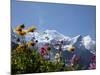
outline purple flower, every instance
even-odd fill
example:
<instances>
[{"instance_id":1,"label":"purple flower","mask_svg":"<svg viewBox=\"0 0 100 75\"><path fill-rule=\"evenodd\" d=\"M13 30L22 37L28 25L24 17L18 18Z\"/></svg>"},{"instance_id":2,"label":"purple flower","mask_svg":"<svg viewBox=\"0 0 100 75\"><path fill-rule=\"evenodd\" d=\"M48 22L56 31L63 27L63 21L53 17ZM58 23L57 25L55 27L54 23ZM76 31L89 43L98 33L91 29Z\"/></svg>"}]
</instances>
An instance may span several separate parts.
<instances>
[{"instance_id":1,"label":"purple flower","mask_svg":"<svg viewBox=\"0 0 100 75\"><path fill-rule=\"evenodd\" d=\"M96 63L90 63L89 68L90 69L96 69Z\"/></svg>"},{"instance_id":2,"label":"purple flower","mask_svg":"<svg viewBox=\"0 0 100 75\"><path fill-rule=\"evenodd\" d=\"M70 61L70 63L73 67L74 64L78 63L79 59L80 61L80 56L78 56L75 54L74 54Z\"/></svg>"},{"instance_id":3,"label":"purple flower","mask_svg":"<svg viewBox=\"0 0 100 75\"><path fill-rule=\"evenodd\" d=\"M45 55L43 56L45 60L50 60L50 56L49 55Z\"/></svg>"},{"instance_id":4,"label":"purple flower","mask_svg":"<svg viewBox=\"0 0 100 75\"><path fill-rule=\"evenodd\" d=\"M66 63L65 62L65 67L70 67L70 64Z\"/></svg>"}]
</instances>

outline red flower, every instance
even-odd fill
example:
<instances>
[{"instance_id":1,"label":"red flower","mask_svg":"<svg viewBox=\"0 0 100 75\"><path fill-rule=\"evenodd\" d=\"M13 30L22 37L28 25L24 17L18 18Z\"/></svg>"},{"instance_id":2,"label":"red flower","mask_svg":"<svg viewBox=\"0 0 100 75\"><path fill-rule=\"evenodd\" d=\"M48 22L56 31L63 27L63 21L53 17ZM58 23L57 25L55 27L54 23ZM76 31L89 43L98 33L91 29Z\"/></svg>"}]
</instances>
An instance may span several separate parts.
<instances>
[{"instance_id":1,"label":"red flower","mask_svg":"<svg viewBox=\"0 0 100 75\"><path fill-rule=\"evenodd\" d=\"M45 55L49 53L48 52L51 50L50 46L46 45L40 48L40 53L41 55Z\"/></svg>"},{"instance_id":2,"label":"red flower","mask_svg":"<svg viewBox=\"0 0 100 75\"><path fill-rule=\"evenodd\" d=\"M42 47L40 50L40 52L42 56L46 54L47 50L45 47Z\"/></svg>"}]
</instances>

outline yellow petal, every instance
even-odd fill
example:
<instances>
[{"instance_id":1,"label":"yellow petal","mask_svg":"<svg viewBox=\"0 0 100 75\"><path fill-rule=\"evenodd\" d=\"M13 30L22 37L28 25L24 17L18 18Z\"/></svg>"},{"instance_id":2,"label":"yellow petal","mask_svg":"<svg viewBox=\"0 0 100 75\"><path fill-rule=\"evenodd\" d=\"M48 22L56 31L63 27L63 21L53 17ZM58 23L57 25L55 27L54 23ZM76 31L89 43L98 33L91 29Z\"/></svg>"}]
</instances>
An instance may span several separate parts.
<instances>
[{"instance_id":1,"label":"yellow petal","mask_svg":"<svg viewBox=\"0 0 100 75\"><path fill-rule=\"evenodd\" d=\"M28 32L33 32L37 29L35 28L37 27L33 26L29 28L28 27Z\"/></svg>"},{"instance_id":2,"label":"yellow petal","mask_svg":"<svg viewBox=\"0 0 100 75\"><path fill-rule=\"evenodd\" d=\"M16 31L22 31L22 28L18 27L17 26Z\"/></svg>"},{"instance_id":3,"label":"yellow petal","mask_svg":"<svg viewBox=\"0 0 100 75\"><path fill-rule=\"evenodd\" d=\"M71 52L75 51L75 47L74 46L70 46L67 50L70 52Z\"/></svg>"}]
</instances>

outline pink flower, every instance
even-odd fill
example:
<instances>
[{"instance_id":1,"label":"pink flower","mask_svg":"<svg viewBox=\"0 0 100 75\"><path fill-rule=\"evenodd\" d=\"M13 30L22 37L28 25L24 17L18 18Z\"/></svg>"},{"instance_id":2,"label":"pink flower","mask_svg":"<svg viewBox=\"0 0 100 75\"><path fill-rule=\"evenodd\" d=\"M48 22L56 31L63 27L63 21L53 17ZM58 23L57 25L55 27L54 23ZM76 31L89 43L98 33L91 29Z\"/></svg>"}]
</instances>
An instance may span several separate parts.
<instances>
[{"instance_id":1,"label":"pink flower","mask_svg":"<svg viewBox=\"0 0 100 75\"><path fill-rule=\"evenodd\" d=\"M96 56L94 54L91 58L91 62L89 66L89 69L96 69Z\"/></svg>"},{"instance_id":2,"label":"pink flower","mask_svg":"<svg viewBox=\"0 0 100 75\"><path fill-rule=\"evenodd\" d=\"M96 63L90 63L89 69L96 69Z\"/></svg>"},{"instance_id":3,"label":"pink flower","mask_svg":"<svg viewBox=\"0 0 100 75\"><path fill-rule=\"evenodd\" d=\"M46 50L43 46L40 50L40 52L42 56L46 54Z\"/></svg>"},{"instance_id":4,"label":"pink flower","mask_svg":"<svg viewBox=\"0 0 100 75\"><path fill-rule=\"evenodd\" d=\"M46 46L42 46L44 47L40 48L40 52L42 56L48 54L48 48L50 47Z\"/></svg>"},{"instance_id":5,"label":"pink flower","mask_svg":"<svg viewBox=\"0 0 100 75\"><path fill-rule=\"evenodd\" d=\"M75 54L74 54L70 61L70 62L72 66L77 63L78 63L79 59L80 61L80 56L78 56Z\"/></svg>"}]
</instances>

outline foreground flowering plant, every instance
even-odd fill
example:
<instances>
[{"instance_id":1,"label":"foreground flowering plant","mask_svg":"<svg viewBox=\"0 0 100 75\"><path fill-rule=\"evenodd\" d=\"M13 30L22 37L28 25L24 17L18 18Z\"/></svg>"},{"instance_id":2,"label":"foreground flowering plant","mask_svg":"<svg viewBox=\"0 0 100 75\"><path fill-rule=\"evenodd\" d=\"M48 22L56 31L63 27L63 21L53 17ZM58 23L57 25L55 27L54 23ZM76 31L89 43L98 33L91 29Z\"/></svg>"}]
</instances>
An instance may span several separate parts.
<instances>
[{"instance_id":1,"label":"foreground flowering plant","mask_svg":"<svg viewBox=\"0 0 100 75\"><path fill-rule=\"evenodd\" d=\"M14 46L12 46L11 59L12 74L16 74L29 73L33 73L48 72L65 71L81 70L85 70L84 66L85 67L88 65L82 65L79 63L81 59L81 57L76 54L73 54L76 49L73 45L69 46L68 49L65 50L74 56L70 57L70 59L66 59L69 57L64 57L63 50L63 48L62 48L64 44L63 40L58 41L58 43L52 45L51 43L46 44L41 46L42 47L37 46L38 44L38 40L35 39L35 38L28 41L25 38L25 36L29 33L33 33L35 32L37 28L34 26L31 27L27 29L25 29L25 25L24 24L20 25L14 29L14 32L18 35L16 39L17 44L14 44ZM96 58L94 55L92 58L91 56L91 61L88 66L87 68L90 69L95 69L96 67ZM57 50L53 52L53 49ZM50 38L46 37L47 40Z\"/></svg>"}]
</instances>

